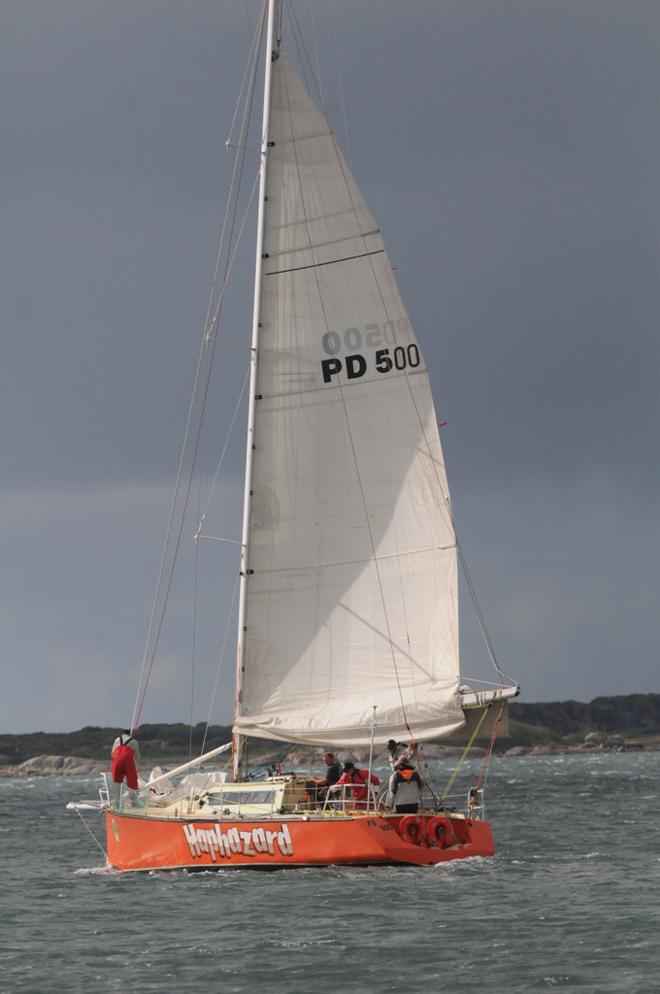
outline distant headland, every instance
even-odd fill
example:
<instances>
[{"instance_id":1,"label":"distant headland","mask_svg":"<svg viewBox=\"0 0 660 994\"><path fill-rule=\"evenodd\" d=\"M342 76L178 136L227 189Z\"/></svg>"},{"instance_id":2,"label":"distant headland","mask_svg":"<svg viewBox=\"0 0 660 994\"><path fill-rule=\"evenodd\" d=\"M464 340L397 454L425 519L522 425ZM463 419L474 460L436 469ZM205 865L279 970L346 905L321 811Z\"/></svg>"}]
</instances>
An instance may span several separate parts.
<instances>
[{"instance_id":1,"label":"distant headland","mask_svg":"<svg viewBox=\"0 0 660 994\"><path fill-rule=\"evenodd\" d=\"M660 750L660 694L634 694L625 696L598 697L587 703L572 701L537 703L515 702L509 705L509 736L496 741L496 751L501 754L538 754L569 751L638 750ZM110 747L118 728L87 726L77 731L64 733L35 732L19 734L0 734L0 777L90 774L108 767ZM226 725L205 726L202 722L192 727L183 723L143 724L138 731L143 765L171 765L199 753L203 744L207 751L230 740L231 728ZM250 740L253 757L269 764L275 760L304 764L318 757L319 748L309 748L263 740ZM462 748L438 743L425 746L427 756L452 755Z\"/></svg>"}]
</instances>

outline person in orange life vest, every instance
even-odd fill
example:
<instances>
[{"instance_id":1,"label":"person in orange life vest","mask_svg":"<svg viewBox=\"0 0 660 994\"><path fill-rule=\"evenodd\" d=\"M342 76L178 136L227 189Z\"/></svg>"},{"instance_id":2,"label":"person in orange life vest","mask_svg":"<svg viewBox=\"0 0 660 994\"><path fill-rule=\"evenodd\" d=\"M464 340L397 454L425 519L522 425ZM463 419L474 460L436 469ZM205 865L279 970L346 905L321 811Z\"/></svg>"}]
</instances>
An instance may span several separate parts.
<instances>
[{"instance_id":1,"label":"person in orange life vest","mask_svg":"<svg viewBox=\"0 0 660 994\"><path fill-rule=\"evenodd\" d=\"M358 802L366 801L368 796L367 782L369 781L375 785L379 785L381 780L374 774L369 775L368 769L356 769L355 765L351 762L345 762L342 774L335 786L335 789L345 784L353 784L357 785L347 792L347 799L351 799Z\"/></svg>"},{"instance_id":2,"label":"person in orange life vest","mask_svg":"<svg viewBox=\"0 0 660 994\"><path fill-rule=\"evenodd\" d=\"M419 808L421 796L422 782L420 775L411 763L400 759L389 780L388 801L388 806L393 808L398 813L416 813Z\"/></svg>"},{"instance_id":3,"label":"person in orange life vest","mask_svg":"<svg viewBox=\"0 0 660 994\"><path fill-rule=\"evenodd\" d=\"M123 730L115 740L112 747L112 778L114 783L121 784L125 779L129 789L138 790L138 776L136 762L139 757L139 747L138 743L129 730Z\"/></svg>"}]
</instances>

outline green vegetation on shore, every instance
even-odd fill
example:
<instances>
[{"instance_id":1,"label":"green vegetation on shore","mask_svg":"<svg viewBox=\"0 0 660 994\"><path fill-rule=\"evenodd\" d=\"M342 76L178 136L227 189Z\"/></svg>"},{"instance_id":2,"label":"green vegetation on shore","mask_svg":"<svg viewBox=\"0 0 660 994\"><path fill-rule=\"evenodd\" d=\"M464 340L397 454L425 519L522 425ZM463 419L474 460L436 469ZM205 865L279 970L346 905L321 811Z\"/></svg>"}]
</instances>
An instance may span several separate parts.
<instances>
[{"instance_id":1,"label":"green vegetation on shore","mask_svg":"<svg viewBox=\"0 0 660 994\"><path fill-rule=\"evenodd\" d=\"M14 765L36 756L47 755L73 756L99 760L109 760L112 744L121 728L87 726L80 730L67 733L34 732L21 734L0 734L0 765ZM139 739L141 754L144 758L161 760L187 758L189 751L192 756L198 755L204 741L204 749L209 750L229 741L231 737L231 726L209 726L205 742L204 735L207 726L202 722L192 727L182 723L166 724L141 724L139 731Z\"/></svg>"},{"instance_id":2,"label":"green vegetation on shore","mask_svg":"<svg viewBox=\"0 0 660 994\"><path fill-rule=\"evenodd\" d=\"M548 744L569 745L583 741L585 735L592 732L621 736L625 739L650 740L660 737L660 694L634 694L629 696L599 697L587 703L573 701L538 703L513 702L510 706L510 737L500 742L500 748L507 749L517 745L525 747ZM108 759L112 743L119 729L88 726L78 731L66 733L48 733L0 734L0 765L16 765L36 756L51 755L82 757L99 760ZM182 759L199 754L203 741L205 749L211 749L228 741L231 736L230 725L210 726L204 742L206 727L202 722L192 728L184 723L171 724L143 724L139 730L140 749L144 758L154 760ZM273 742L253 743L253 751L272 750Z\"/></svg>"}]
</instances>

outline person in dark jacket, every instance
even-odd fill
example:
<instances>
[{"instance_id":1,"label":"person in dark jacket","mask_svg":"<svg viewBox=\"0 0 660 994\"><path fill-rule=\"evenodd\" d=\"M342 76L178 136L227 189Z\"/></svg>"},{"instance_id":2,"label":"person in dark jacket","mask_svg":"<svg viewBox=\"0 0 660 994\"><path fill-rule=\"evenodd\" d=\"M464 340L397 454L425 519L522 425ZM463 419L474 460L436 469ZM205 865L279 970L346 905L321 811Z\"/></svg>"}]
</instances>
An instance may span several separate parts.
<instances>
[{"instance_id":1,"label":"person in dark jacket","mask_svg":"<svg viewBox=\"0 0 660 994\"><path fill-rule=\"evenodd\" d=\"M309 780L306 785L314 804L321 803L325 798L328 788L336 784L340 777L342 772L341 764L333 752L327 751L323 755L323 760L326 765L326 773L324 777L316 777Z\"/></svg>"}]
</instances>

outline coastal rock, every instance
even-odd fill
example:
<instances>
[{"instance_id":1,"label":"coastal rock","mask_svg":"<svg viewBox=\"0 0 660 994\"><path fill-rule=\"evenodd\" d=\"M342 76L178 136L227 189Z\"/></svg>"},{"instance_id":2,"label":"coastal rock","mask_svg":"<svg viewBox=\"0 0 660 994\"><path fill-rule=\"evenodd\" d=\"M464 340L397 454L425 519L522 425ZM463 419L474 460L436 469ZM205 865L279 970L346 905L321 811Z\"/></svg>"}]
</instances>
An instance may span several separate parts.
<instances>
[{"instance_id":1,"label":"coastal rock","mask_svg":"<svg viewBox=\"0 0 660 994\"><path fill-rule=\"evenodd\" d=\"M0 778L23 778L62 775L88 775L108 770L108 763L81 757L43 755L32 758L20 764L4 766L0 767Z\"/></svg>"}]
</instances>

